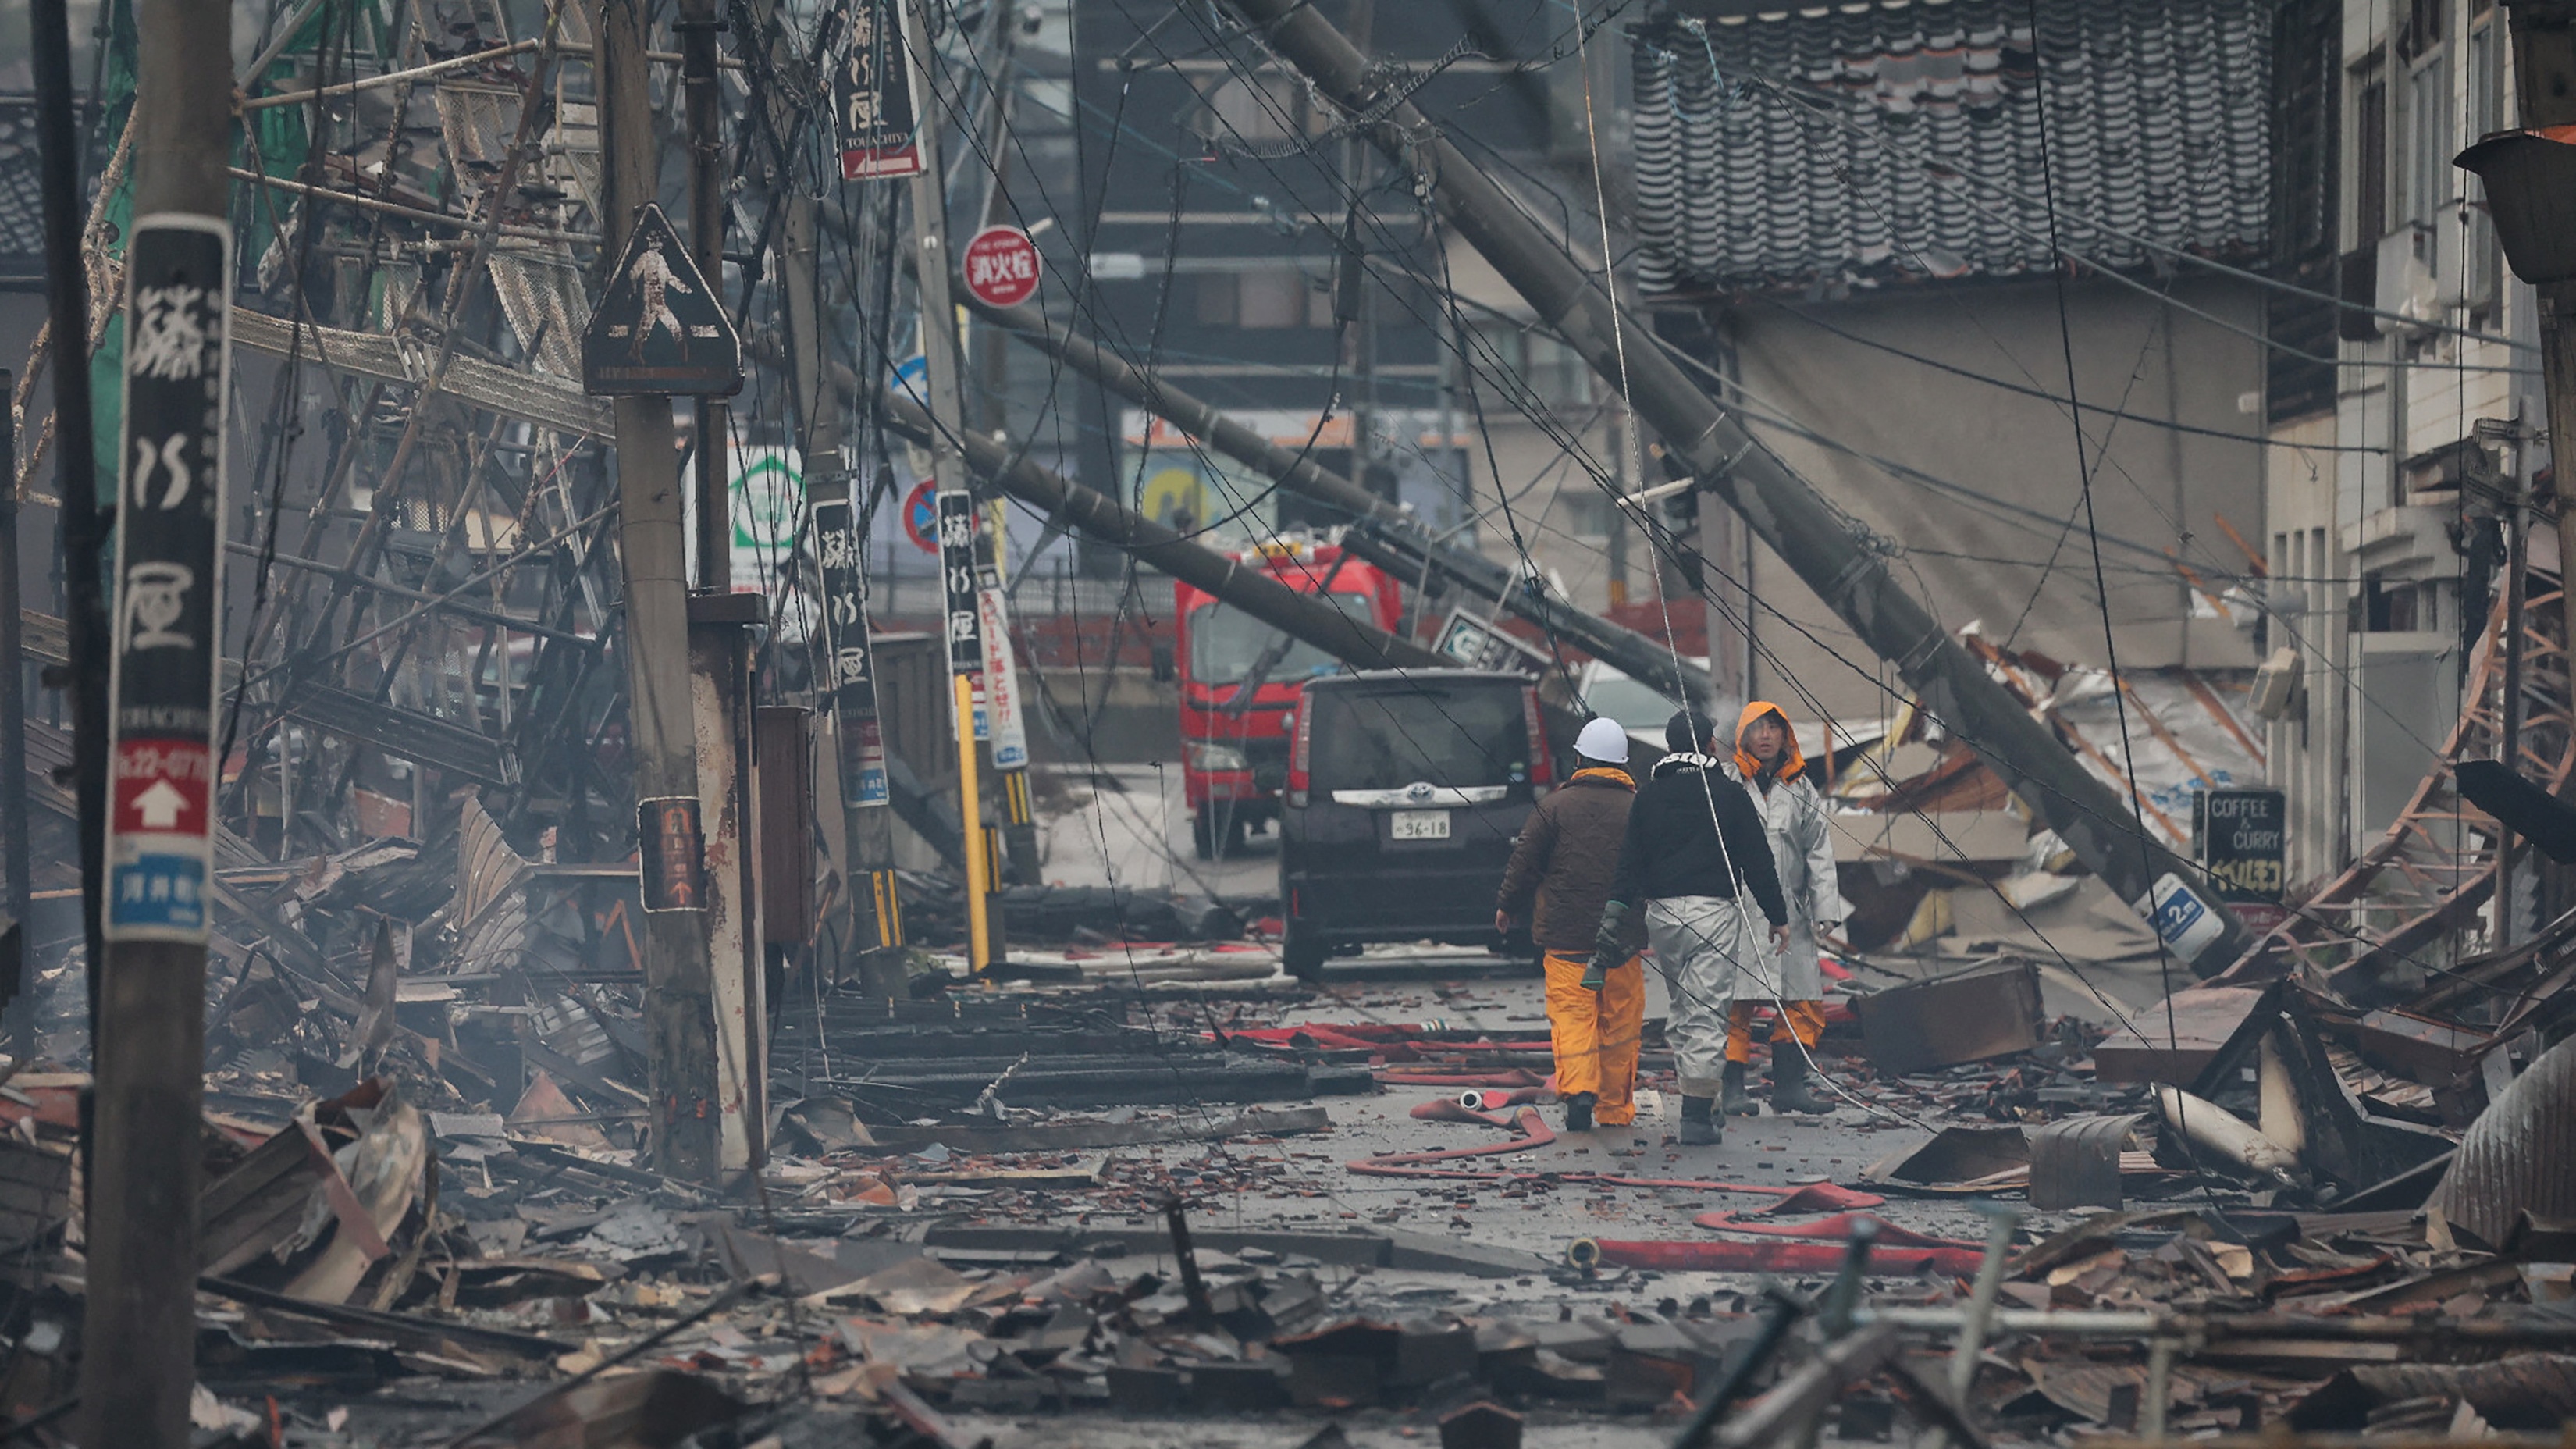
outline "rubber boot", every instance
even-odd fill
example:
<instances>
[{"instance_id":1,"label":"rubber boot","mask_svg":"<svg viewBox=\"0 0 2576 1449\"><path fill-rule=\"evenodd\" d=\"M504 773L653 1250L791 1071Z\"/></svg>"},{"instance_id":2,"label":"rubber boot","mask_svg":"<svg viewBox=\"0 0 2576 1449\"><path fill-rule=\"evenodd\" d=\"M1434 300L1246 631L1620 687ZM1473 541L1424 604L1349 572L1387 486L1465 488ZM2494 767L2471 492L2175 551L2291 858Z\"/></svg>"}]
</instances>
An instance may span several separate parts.
<instances>
[{"instance_id":1,"label":"rubber boot","mask_svg":"<svg viewBox=\"0 0 2576 1449\"><path fill-rule=\"evenodd\" d=\"M1720 1111L1729 1116L1753 1116L1759 1113L1758 1103L1750 1095L1745 1086L1747 1067L1745 1063L1729 1061L1722 1070L1722 1094Z\"/></svg>"},{"instance_id":2,"label":"rubber boot","mask_svg":"<svg viewBox=\"0 0 2576 1449\"><path fill-rule=\"evenodd\" d=\"M1589 1132L1594 1127L1593 1114L1597 1095L1587 1092L1571 1094L1564 1099L1567 1132Z\"/></svg>"},{"instance_id":3,"label":"rubber boot","mask_svg":"<svg viewBox=\"0 0 2576 1449\"><path fill-rule=\"evenodd\" d=\"M1795 1042L1775 1044L1773 1054L1771 1104L1774 1112L1783 1115L1820 1115L1832 1111L1831 1107L1808 1089L1810 1076L1806 1055Z\"/></svg>"},{"instance_id":4,"label":"rubber boot","mask_svg":"<svg viewBox=\"0 0 2576 1449\"><path fill-rule=\"evenodd\" d=\"M1716 1103L1712 1098L1683 1097L1678 1139L1683 1146L1716 1145L1722 1142L1722 1128L1712 1114Z\"/></svg>"}]
</instances>

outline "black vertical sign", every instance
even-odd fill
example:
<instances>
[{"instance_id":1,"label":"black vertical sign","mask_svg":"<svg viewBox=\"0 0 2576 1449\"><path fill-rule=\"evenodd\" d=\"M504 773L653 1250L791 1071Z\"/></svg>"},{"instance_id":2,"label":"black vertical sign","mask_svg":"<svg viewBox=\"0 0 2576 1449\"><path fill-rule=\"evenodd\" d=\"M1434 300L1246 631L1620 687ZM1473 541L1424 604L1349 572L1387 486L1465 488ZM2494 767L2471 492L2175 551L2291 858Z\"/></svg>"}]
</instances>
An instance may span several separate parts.
<instances>
[{"instance_id":1,"label":"black vertical sign","mask_svg":"<svg viewBox=\"0 0 2576 1449\"><path fill-rule=\"evenodd\" d=\"M124 377L115 558L107 882L102 934L109 940L202 943L208 938L207 893L211 863L216 665L219 655L221 533L230 251L230 228L219 219L163 212L138 218L127 257Z\"/></svg>"},{"instance_id":2,"label":"black vertical sign","mask_svg":"<svg viewBox=\"0 0 2576 1449\"><path fill-rule=\"evenodd\" d=\"M979 598L979 575L975 550L975 506L970 494L962 490L943 490L934 495L943 583L946 637L951 674L979 675L984 667Z\"/></svg>"},{"instance_id":3,"label":"black vertical sign","mask_svg":"<svg viewBox=\"0 0 2576 1449\"><path fill-rule=\"evenodd\" d=\"M910 69L904 50L899 0L854 0L850 10L851 37L833 77L844 181L911 177L924 169L915 131Z\"/></svg>"},{"instance_id":4,"label":"black vertical sign","mask_svg":"<svg viewBox=\"0 0 2576 1449\"><path fill-rule=\"evenodd\" d=\"M815 501L812 510L829 663L826 682L831 690L838 721L839 757L844 805L851 807L885 806L891 799L876 696L865 608L864 584L852 506L846 497Z\"/></svg>"},{"instance_id":5,"label":"black vertical sign","mask_svg":"<svg viewBox=\"0 0 2576 1449\"><path fill-rule=\"evenodd\" d=\"M2221 901L2231 904L2267 904L2280 902L2285 885L2286 797L2282 790L2258 788L2221 788L2194 794L2193 821L2196 853L2205 866Z\"/></svg>"}]
</instances>

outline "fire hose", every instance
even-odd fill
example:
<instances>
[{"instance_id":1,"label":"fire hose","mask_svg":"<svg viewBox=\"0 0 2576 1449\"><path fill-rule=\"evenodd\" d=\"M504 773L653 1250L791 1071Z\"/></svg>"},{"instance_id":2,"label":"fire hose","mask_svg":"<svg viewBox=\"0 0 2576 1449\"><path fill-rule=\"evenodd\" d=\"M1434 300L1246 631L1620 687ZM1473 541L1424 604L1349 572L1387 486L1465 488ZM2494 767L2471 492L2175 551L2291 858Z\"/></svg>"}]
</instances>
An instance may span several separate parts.
<instances>
[{"instance_id":1,"label":"fire hose","mask_svg":"<svg viewBox=\"0 0 2576 1449\"><path fill-rule=\"evenodd\" d=\"M1780 1198L1774 1209L1849 1210L1883 1205L1885 1198L1823 1182L1796 1186L1739 1183L1713 1180L1644 1178L1591 1171L1547 1171L1449 1168L1437 1164L1481 1157L1531 1151L1559 1140L1535 1109L1523 1105L1514 1117L1478 1111L1460 1101L1436 1100L1416 1105L1409 1114L1417 1120L1469 1123L1494 1127L1518 1134L1511 1140L1486 1146L1388 1154L1346 1162L1346 1169L1357 1175L1489 1184L1540 1183L1736 1193Z\"/></svg>"}]
</instances>

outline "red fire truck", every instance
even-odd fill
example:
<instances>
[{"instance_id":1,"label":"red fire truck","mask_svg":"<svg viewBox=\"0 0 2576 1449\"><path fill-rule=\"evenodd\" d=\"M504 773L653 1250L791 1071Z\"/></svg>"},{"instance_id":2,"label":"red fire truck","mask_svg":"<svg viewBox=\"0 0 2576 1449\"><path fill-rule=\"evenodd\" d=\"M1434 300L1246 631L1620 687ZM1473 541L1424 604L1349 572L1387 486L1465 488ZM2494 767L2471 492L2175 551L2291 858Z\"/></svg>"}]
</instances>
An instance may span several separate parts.
<instances>
[{"instance_id":1,"label":"red fire truck","mask_svg":"<svg viewBox=\"0 0 2576 1449\"><path fill-rule=\"evenodd\" d=\"M1289 637L1186 583L1176 583L1177 662L1186 798L1192 815L1194 852L1204 860L1234 851L1249 830L1276 819L1288 765L1291 723L1304 683L1342 667L1325 652ZM1265 568L1278 582L1300 592L1322 595L1351 616L1391 633L1399 627L1400 595L1395 577L1330 545L1284 539L1237 557L1242 564Z\"/></svg>"}]
</instances>

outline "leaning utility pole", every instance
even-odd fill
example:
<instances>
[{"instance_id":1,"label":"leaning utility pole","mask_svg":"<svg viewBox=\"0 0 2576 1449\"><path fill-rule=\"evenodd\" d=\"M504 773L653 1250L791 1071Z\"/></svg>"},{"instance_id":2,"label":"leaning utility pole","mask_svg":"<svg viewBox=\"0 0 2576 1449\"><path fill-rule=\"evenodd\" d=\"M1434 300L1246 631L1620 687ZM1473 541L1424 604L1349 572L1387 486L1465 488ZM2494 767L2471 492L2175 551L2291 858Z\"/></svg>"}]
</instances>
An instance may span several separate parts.
<instances>
[{"instance_id":1,"label":"leaning utility pole","mask_svg":"<svg viewBox=\"0 0 2576 1449\"><path fill-rule=\"evenodd\" d=\"M211 898L217 665L222 652L220 570L232 241L227 220L231 7L219 0L141 0L131 227L125 261L125 352L108 727L111 776L98 982L79 1443L174 1449L190 1444L202 1117L204 984ZM55 340L58 374L87 366L85 323Z\"/></svg>"},{"instance_id":2,"label":"leaning utility pole","mask_svg":"<svg viewBox=\"0 0 2576 1449\"><path fill-rule=\"evenodd\" d=\"M2199 870L2154 839L2119 792L2090 773L1962 648L1805 481L1765 448L1661 351L1651 328L1623 315L1602 282L1538 227L1485 172L1465 157L1397 88L1403 79L1364 56L1306 0L1229 0L1265 44L1350 116L1363 117L1380 150L1428 188L1440 213L1535 309L1540 322L1577 350L1657 433L1697 482L1741 513L1756 533L1872 650L1895 665L1933 717L1972 745L1986 764L2043 818L2098 877L2152 925L2169 948L2201 975L2215 974L2243 956L2250 943L2240 923L2192 884Z\"/></svg>"},{"instance_id":3,"label":"leaning utility pole","mask_svg":"<svg viewBox=\"0 0 2576 1449\"><path fill-rule=\"evenodd\" d=\"M646 395L615 398L630 753L634 759L644 911L645 1009L653 1159L662 1171L685 1180L709 1182L719 1174L717 1070L705 900L707 867L694 736L683 505L669 397ZM650 103L646 0L598 0L597 80L605 177L604 253L618 255L657 188L658 158Z\"/></svg>"},{"instance_id":4,"label":"leaning utility pole","mask_svg":"<svg viewBox=\"0 0 2576 1449\"><path fill-rule=\"evenodd\" d=\"M945 637L950 663L960 775L962 842L967 858L967 909L971 971L982 974L999 959L992 897L995 873L993 833L985 818L975 726L975 697L984 664L981 585L975 551L976 509L958 450L965 437L956 317L949 287L949 250L946 243L944 177L938 146L940 123L931 104L935 94L922 0L902 4L903 47L908 63L922 169L910 182L912 235L917 271L920 337L934 434L926 443L932 456L943 580Z\"/></svg>"},{"instance_id":5,"label":"leaning utility pole","mask_svg":"<svg viewBox=\"0 0 2576 1449\"><path fill-rule=\"evenodd\" d=\"M1229 457L1257 470L1287 491L1329 506L1353 519L1342 546L1365 560L1408 577L1429 571L1584 649L1672 700L1706 705L1711 697L1710 674L1663 643L1527 587L1514 571L1473 551L1435 539L1404 509L1316 462L1309 451L1286 449L1224 414L1219 408L1118 356L1050 318L1034 304L996 308L970 297L968 306L1040 351Z\"/></svg>"}]
</instances>

